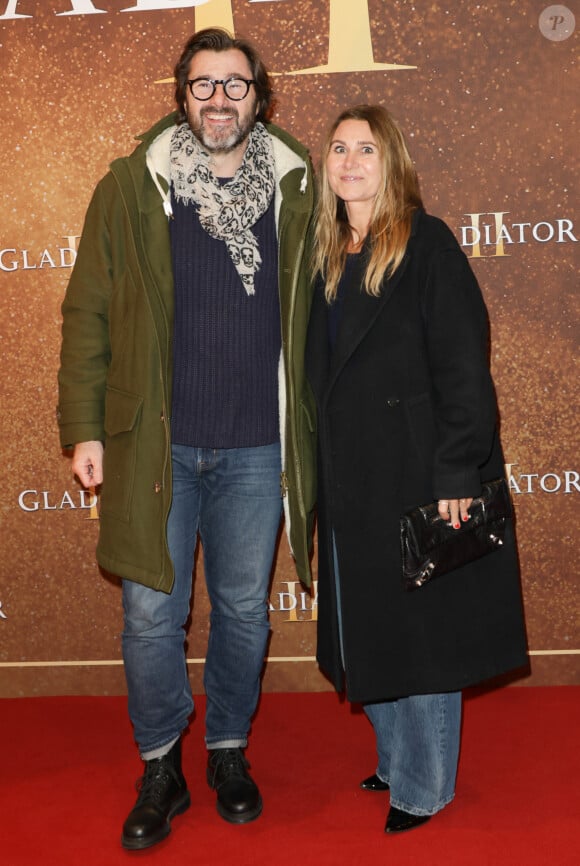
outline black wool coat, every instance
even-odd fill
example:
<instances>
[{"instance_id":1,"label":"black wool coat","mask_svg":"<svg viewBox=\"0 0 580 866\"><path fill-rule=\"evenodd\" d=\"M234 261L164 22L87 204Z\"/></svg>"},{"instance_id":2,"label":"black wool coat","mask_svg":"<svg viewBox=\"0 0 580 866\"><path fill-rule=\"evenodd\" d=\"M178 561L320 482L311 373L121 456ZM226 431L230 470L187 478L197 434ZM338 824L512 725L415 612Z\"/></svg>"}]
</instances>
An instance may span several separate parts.
<instances>
[{"instance_id":1,"label":"black wool coat","mask_svg":"<svg viewBox=\"0 0 580 866\"><path fill-rule=\"evenodd\" d=\"M515 541L511 525L503 549L409 593L402 590L399 518L406 509L434 500L478 496L482 482L504 474L504 463L496 425L496 398L489 370L488 322L486 309L475 277L453 234L442 221L418 210L404 259L393 278L385 280L378 299L361 290L363 262L344 299L335 346L331 354L328 339L328 309L320 284L315 292L307 340L306 369L317 403L319 434L318 528L319 534L318 663L339 691L345 686L349 700L366 702L461 689L528 663ZM344 667L341 654L332 548L333 532L338 554Z\"/></svg>"}]
</instances>

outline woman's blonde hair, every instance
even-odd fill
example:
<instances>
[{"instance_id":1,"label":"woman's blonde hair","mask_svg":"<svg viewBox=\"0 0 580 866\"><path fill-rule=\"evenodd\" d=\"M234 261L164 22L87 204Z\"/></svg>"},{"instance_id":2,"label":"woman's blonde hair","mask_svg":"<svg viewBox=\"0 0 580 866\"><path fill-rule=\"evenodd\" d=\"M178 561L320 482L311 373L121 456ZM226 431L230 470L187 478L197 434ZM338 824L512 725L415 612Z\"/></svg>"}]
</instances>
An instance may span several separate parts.
<instances>
[{"instance_id":1,"label":"woman's blonde hair","mask_svg":"<svg viewBox=\"0 0 580 866\"><path fill-rule=\"evenodd\" d=\"M352 236L344 201L331 190L326 169L326 161L338 126L345 120L367 121L376 142L382 162L384 183L374 202L368 236L370 255L364 278L364 290L370 294L378 297L384 276L392 276L402 261L410 234L413 211L422 207L418 178L401 130L392 116L384 107L377 105L359 105L342 111L330 128L323 145L319 178L319 196L316 216L313 261L313 272L321 274L325 281L325 295L328 302L335 297L339 281L344 269L347 252Z\"/></svg>"}]
</instances>

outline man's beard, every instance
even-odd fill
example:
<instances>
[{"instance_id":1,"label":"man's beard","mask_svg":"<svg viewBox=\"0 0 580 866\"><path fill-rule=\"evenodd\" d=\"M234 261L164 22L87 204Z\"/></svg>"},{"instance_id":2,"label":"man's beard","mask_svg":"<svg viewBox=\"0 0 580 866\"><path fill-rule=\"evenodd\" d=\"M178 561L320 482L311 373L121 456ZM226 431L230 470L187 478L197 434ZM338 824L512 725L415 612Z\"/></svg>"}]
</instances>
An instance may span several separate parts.
<instances>
[{"instance_id":1,"label":"man's beard","mask_svg":"<svg viewBox=\"0 0 580 866\"><path fill-rule=\"evenodd\" d=\"M240 124L238 111L233 108L221 111L207 107L201 109L198 124L193 120L189 112L187 114L189 126L197 139L209 153L218 153L227 154L234 150L247 139L255 123L255 118L253 113L249 115L244 122ZM233 116L237 119L234 128L228 131L213 131L209 132L203 126L203 117L205 113L222 114L229 117Z\"/></svg>"}]
</instances>

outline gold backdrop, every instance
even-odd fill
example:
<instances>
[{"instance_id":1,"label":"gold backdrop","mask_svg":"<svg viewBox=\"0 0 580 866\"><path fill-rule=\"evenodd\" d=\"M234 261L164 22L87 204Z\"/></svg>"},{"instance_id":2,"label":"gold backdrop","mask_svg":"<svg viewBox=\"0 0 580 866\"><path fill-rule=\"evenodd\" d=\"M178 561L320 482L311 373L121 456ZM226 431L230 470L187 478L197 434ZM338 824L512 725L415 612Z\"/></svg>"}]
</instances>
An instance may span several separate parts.
<instances>
[{"instance_id":1,"label":"gold backdrop","mask_svg":"<svg viewBox=\"0 0 580 866\"><path fill-rule=\"evenodd\" d=\"M447 221L472 261L491 313L493 366L502 414L502 434L516 509L531 658L533 684L579 683L574 504L580 489L575 404L576 297L580 227L575 220L578 163L576 22L569 7L514 1L474 5L426 0L387 2L380 0L85 0L0 0L1 137L0 336L2 351L2 392L0 482L0 696L123 692L125 687L120 656L121 610L119 580L99 573L94 557L99 515L94 497L71 480L70 460L59 451L55 414L61 304L90 193L112 159L133 149L135 136L173 107L172 67L193 30L218 24L254 40L275 77L278 122L308 144L316 162L323 129L341 106L376 101L389 107L403 126L418 167L427 208ZM309 690L329 688L314 663L316 602L296 581L285 538L281 539L271 590L272 637L263 685L270 690ZM200 561L187 652L194 691L199 691L207 634L208 604Z\"/></svg>"}]
</instances>

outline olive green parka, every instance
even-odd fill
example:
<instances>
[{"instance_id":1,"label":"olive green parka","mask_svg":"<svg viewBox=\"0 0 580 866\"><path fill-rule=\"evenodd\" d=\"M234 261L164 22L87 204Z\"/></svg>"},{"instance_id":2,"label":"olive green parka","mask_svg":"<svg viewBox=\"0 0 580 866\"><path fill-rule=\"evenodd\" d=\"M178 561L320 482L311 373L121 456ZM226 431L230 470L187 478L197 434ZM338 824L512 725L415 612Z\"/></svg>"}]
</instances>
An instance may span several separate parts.
<instances>
[{"instance_id":1,"label":"olive green parka","mask_svg":"<svg viewBox=\"0 0 580 866\"><path fill-rule=\"evenodd\" d=\"M173 113L155 124L130 156L116 160L97 186L88 209L75 265L62 307L63 331L57 416L64 449L82 441L104 441L104 481L102 486L97 561L109 572L168 593L175 578L166 540L166 527L172 496L170 413L172 381L173 282L168 221L172 217L169 190L169 142L177 117ZM275 205L279 255L279 285L282 337L279 385L280 429L283 456L281 481L287 534L300 579L308 585L311 578L309 561L315 491L315 410L304 372L304 349L312 292L308 271L308 237L314 202L313 177L308 153L296 140L273 124L265 124L273 142L276 167Z\"/></svg>"}]
</instances>

